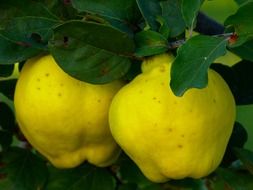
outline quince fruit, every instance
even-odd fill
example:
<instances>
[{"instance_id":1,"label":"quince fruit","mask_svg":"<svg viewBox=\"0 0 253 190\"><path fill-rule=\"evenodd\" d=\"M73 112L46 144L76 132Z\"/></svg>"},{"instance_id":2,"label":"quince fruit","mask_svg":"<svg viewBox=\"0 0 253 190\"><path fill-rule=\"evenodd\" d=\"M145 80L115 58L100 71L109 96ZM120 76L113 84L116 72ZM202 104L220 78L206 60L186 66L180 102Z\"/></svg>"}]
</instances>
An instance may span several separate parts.
<instances>
[{"instance_id":1,"label":"quince fruit","mask_svg":"<svg viewBox=\"0 0 253 190\"><path fill-rule=\"evenodd\" d=\"M59 168L69 168L77 166L86 160L94 165L103 167L112 164L120 153L120 149L117 145L112 136L109 129L108 116L109 107L112 99L115 94L124 84L120 81L115 81L107 84L99 85L91 84L74 79L63 71L56 63L52 56L45 56L31 59L26 62L21 72L16 86L14 102L17 121L21 130L31 145L43 155L55 166Z\"/></svg>"},{"instance_id":2,"label":"quince fruit","mask_svg":"<svg viewBox=\"0 0 253 190\"><path fill-rule=\"evenodd\" d=\"M231 134L235 118L235 102L232 94L229 88L221 76L211 69L208 70L208 85L202 89L191 88L181 98L174 95L169 86L170 78L170 70L173 59L172 55L164 54L147 58L142 64L142 73L128 84L121 88L114 98L110 107L109 116L110 127L112 134L116 141L126 153L139 167L146 177L155 182L164 182L170 179L181 179L186 177L199 178L206 176L216 169L222 159L229 139Z\"/></svg>"}]
</instances>

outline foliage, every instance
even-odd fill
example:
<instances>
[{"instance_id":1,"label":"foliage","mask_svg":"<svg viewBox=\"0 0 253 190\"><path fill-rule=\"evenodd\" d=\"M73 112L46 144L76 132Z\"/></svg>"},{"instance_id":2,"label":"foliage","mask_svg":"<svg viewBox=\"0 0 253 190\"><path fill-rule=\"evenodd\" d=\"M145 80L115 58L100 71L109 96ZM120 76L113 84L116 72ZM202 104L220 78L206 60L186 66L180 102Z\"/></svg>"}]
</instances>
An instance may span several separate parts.
<instances>
[{"instance_id":1,"label":"foliage","mask_svg":"<svg viewBox=\"0 0 253 190\"><path fill-rule=\"evenodd\" d=\"M105 168L99 168L85 163L75 169L63 170L54 168L32 148L22 135L16 125L13 110L12 103L16 79L8 78L12 73L15 63L19 62L21 67L23 62L32 57L49 53L53 55L57 62L64 71L77 79L96 84L107 83L116 79L122 78L128 81L133 79L140 71L140 61L146 57L172 50L176 57L172 69L172 78L170 86L176 95L181 96L190 88L203 88L208 84L207 70L210 66L222 75L228 84L234 95L237 105L253 104L253 90L251 84L253 80L252 76L253 46L253 0L235 0L239 7L236 13L227 18L223 26L225 34L208 35L208 31L201 30L201 34L192 37L193 30L199 31L198 27L204 23L198 15L203 0L147 0L111 0L107 1L97 0L69 0L27 0L23 1L15 0L8 0L0 3L0 111L0 189L9 190L56 190L60 189L77 190L81 189L98 190L135 190L192 189L196 190L207 189L244 189L248 190L253 189L252 177L253 167L253 151L242 148L247 139L247 132L239 123L235 123L234 131L221 166L213 174L202 179L173 180L163 184L155 184L147 180L138 168L126 155L122 154L115 165ZM240 56L243 60L231 67L220 65L212 64L215 59L225 54L229 50ZM207 19L205 24L214 31L216 26L209 23Z\"/></svg>"}]
</instances>

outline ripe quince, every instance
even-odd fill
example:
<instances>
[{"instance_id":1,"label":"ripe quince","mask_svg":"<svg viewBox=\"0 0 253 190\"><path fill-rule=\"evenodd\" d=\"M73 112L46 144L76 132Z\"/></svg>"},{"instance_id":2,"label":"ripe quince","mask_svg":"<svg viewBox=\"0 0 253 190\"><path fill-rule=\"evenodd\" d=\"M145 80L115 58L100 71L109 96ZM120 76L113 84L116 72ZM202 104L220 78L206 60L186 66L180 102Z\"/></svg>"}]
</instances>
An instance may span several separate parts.
<instances>
[{"instance_id":1,"label":"ripe quince","mask_svg":"<svg viewBox=\"0 0 253 190\"><path fill-rule=\"evenodd\" d=\"M188 177L195 178L200 178L206 176L215 170L220 163L224 154L228 141L230 137L235 119L235 102L232 94L228 86L219 74L209 68L208 73L208 85L202 89L191 88L181 98L174 95L169 86L170 80L170 70L173 60L173 56L169 54L160 54L146 59L142 64L142 73L128 84L121 88L114 98L110 107L109 118L110 128L113 136L117 142L126 153L139 167L146 177L155 182L164 182L171 179L180 179Z\"/></svg>"},{"instance_id":2,"label":"ripe quince","mask_svg":"<svg viewBox=\"0 0 253 190\"><path fill-rule=\"evenodd\" d=\"M14 102L17 121L21 130L31 145L49 160L55 166L59 168L69 168L74 167L80 164L85 160L97 166L109 166L118 157L120 150L113 138L109 130L108 115L109 107L113 97L123 84L121 81L115 81L107 84L99 85L91 84L74 79L63 71L57 64L51 55L30 59L25 64L21 72L16 86Z\"/></svg>"}]
</instances>

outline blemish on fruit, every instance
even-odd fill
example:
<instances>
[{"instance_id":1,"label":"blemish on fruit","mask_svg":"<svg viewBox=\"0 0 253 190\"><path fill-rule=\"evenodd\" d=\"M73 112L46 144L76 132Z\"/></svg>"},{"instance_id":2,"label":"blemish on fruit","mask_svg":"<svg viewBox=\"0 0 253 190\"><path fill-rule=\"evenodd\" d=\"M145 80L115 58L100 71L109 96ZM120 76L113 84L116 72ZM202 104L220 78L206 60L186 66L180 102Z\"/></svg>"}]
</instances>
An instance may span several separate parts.
<instances>
[{"instance_id":1,"label":"blemish on fruit","mask_svg":"<svg viewBox=\"0 0 253 190\"><path fill-rule=\"evenodd\" d=\"M156 100L158 98L154 97L153 96L153 100Z\"/></svg>"},{"instance_id":2,"label":"blemish on fruit","mask_svg":"<svg viewBox=\"0 0 253 190\"><path fill-rule=\"evenodd\" d=\"M40 82L40 78L37 78L37 81Z\"/></svg>"},{"instance_id":3,"label":"blemish on fruit","mask_svg":"<svg viewBox=\"0 0 253 190\"><path fill-rule=\"evenodd\" d=\"M182 134L181 137L184 138L184 134Z\"/></svg>"},{"instance_id":4,"label":"blemish on fruit","mask_svg":"<svg viewBox=\"0 0 253 190\"><path fill-rule=\"evenodd\" d=\"M216 103L216 99L213 99L213 102Z\"/></svg>"},{"instance_id":5,"label":"blemish on fruit","mask_svg":"<svg viewBox=\"0 0 253 190\"><path fill-rule=\"evenodd\" d=\"M163 82L159 83L163 86L166 84Z\"/></svg>"},{"instance_id":6,"label":"blemish on fruit","mask_svg":"<svg viewBox=\"0 0 253 190\"><path fill-rule=\"evenodd\" d=\"M96 101L99 103L102 101L99 99Z\"/></svg>"},{"instance_id":7,"label":"blemish on fruit","mask_svg":"<svg viewBox=\"0 0 253 190\"><path fill-rule=\"evenodd\" d=\"M51 74L47 73L45 75L46 77L50 77L48 76Z\"/></svg>"},{"instance_id":8,"label":"blemish on fruit","mask_svg":"<svg viewBox=\"0 0 253 190\"><path fill-rule=\"evenodd\" d=\"M141 94L144 92L141 90L138 92Z\"/></svg>"},{"instance_id":9,"label":"blemish on fruit","mask_svg":"<svg viewBox=\"0 0 253 190\"><path fill-rule=\"evenodd\" d=\"M37 86L37 90L40 90L42 88L38 87Z\"/></svg>"},{"instance_id":10,"label":"blemish on fruit","mask_svg":"<svg viewBox=\"0 0 253 190\"><path fill-rule=\"evenodd\" d=\"M184 147L180 144L179 143L178 148L182 148Z\"/></svg>"},{"instance_id":11,"label":"blemish on fruit","mask_svg":"<svg viewBox=\"0 0 253 190\"><path fill-rule=\"evenodd\" d=\"M58 97L61 97L63 95L60 93L58 93Z\"/></svg>"},{"instance_id":12,"label":"blemish on fruit","mask_svg":"<svg viewBox=\"0 0 253 190\"><path fill-rule=\"evenodd\" d=\"M62 88L64 86L61 82L60 85Z\"/></svg>"},{"instance_id":13,"label":"blemish on fruit","mask_svg":"<svg viewBox=\"0 0 253 190\"><path fill-rule=\"evenodd\" d=\"M171 132L173 131L172 128L169 128L168 131Z\"/></svg>"},{"instance_id":14,"label":"blemish on fruit","mask_svg":"<svg viewBox=\"0 0 253 190\"><path fill-rule=\"evenodd\" d=\"M165 67L164 66L160 66L160 72L165 72Z\"/></svg>"}]
</instances>

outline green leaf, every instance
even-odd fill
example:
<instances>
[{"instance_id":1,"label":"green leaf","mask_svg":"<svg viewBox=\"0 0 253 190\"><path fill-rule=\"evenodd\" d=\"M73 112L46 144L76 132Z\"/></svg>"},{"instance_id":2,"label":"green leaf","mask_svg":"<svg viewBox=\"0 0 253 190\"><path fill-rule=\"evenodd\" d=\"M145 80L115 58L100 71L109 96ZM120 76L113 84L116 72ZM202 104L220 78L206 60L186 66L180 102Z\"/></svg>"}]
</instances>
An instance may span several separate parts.
<instances>
[{"instance_id":1,"label":"green leaf","mask_svg":"<svg viewBox=\"0 0 253 190\"><path fill-rule=\"evenodd\" d=\"M235 153L239 159L243 162L244 165L253 176L253 152L249 150L240 148L236 148L234 149Z\"/></svg>"},{"instance_id":2,"label":"green leaf","mask_svg":"<svg viewBox=\"0 0 253 190\"><path fill-rule=\"evenodd\" d=\"M0 18L1 21L0 26L0 30L2 25L3 28L7 22L8 23L9 20L15 17L31 16L42 17L46 18L57 19L57 17L50 12L42 3L40 3L30 0L24 0L20 1L14 0L10 0L6 1L1 1L0 8L0 13L1 11Z\"/></svg>"},{"instance_id":3,"label":"green leaf","mask_svg":"<svg viewBox=\"0 0 253 190\"><path fill-rule=\"evenodd\" d=\"M251 175L241 173L237 172L234 171L230 169L218 168L216 171L216 172L221 179L225 181L226 185L229 188L227 189L240 190L252 190L253 188L253 176Z\"/></svg>"},{"instance_id":4,"label":"green leaf","mask_svg":"<svg viewBox=\"0 0 253 190\"><path fill-rule=\"evenodd\" d=\"M181 11L181 0L167 0L165 1L161 1L162 13L162 15L167 22L168 27L169 25L170 31L170 37L175 37L183 33L186 27L185 24Z\"/></svg>"},{"instance_id":5,"label":"green leaf","mask_svg":"<svg viewBox=\"0 0 253 190\"><path fill-rule=\"evenodd\" d=\"M201 0L191 0L193 1L186 0L182 0L182 5L181 9L183 18L187 27L189 28L193 28L196 20L197 15L201 5Z\"/></svg>"},{"instance_id":6,"label":"green leaf","mask_svg":"<svg viewBox=\"0 0 253 190\"><path fill-rule=\"evenodd\" d=\"M85 190L83 189L92 190L113 190L116 188L116 184L115 180L111 174L105 169L103 168L99 168L88 164L84 164L84 165L77 167L73 169L62 170L56 169L52 167L49 168L50 173L48 183L45 189L46 190Z\"/></svg>"},{"instance_id":7,"label":"green leaf","mask_svg":"<svg viewBox=\"0 0 253 190\"><path fill-rule=\"evenodd\" d=\"M244 4L240 7L239 8L235 14L228 17L225 22L225 26L229 26L232 25L235 29L236 34L237 32L238 37L237 42L230 46L234 47L237 46L238 46L252 39L253 39L253 27L252 23L253 17L253 2L251 1L249 2Z\"/></svg>"},{"instance_id":8,"label":"green leaf","mask_svg":"<svg viewBox=\"0 0 253 190\"><path fill-rule=\"evenodd\" d=\"M47 49L48 40L52 37L53 32L52 30L59 22L58 20L48 19L50 18L35 17L28 16L24 17L20 17L12 19L1 33L4 37L13 42L22 46L31 47L40 49L45 50Z\"/></svg>"},{"instance_id":9,"label":"green leaf","mask_svg":"<svg viewBox=\"0 0 253 190\"><path fill-rule=\"evenodd\" d=\"M119 164L120 168L119 172L123 181L126 183L135 184L137 184L138 188L139 189L143 189L153 184L153 183L146 178L142 173L135 163L125 155L121 155L120 159L119 160Z\"/></svg>"},{"instance_id":10,"label":"green leaf","mask_svg":"<svg viewBox=\"0 0 253 190\"><path fill-rule=\"evenodd\" d=\"M135 35L136 47L137 45L135 53L136 55L141 57L144 56L149 56L162 53L168 50L168 43L166 38L161 34L160 33L149 30L148 31L144 31L140 32Z\"/></svg>"},{"instance_id":11,"label":"green leaf","mask_svg":"<svg viewBox=\"0 0 253 190\"><path fill-rule=\"evenodd\" d=\"M148 0L150 1L142 0L137 0L137 3L140 10L146 22L152 31L157 31L159 27L159 23L157 21L157 17L160 16L161 16L162 12L161 7L159 1L155 0Z\"/></svg>"},{"instance_id":12,"label":"green leaf","mask_svg":"<svg viewBox=\"0 0 253 190\"><path fill-rule=\"evenodd\" d=\"M19 148L12 148L7 151L6 151L2 154L2 158L1 162L5 163L4 164L3 168L1 168L1 172L5 174L6 178L2 179L0 182L0 189L13 190L29 190L42 189L47 179L47 174L48 176L46 164L37 156L34 154L29 150L27 150Z\"/></svg>"},{"instance_id":13,"label":"green leaf","mask_svg":"<svg viewBox=\"0 0 253 190\"><path fill-rule=\"evenodd\" d=\"M85 1L81 0L73 0L72 3L73 5L77 10L86 12L97 15L104 18L108 21L114 26L124 31L128 31L130 34L129 28L132 28L134 23L135 24L140 20L141 16L139 9L135 0L127 0L129 1L121 0L112 0L108 1L100 0L87 0Z\"/></svg>"},{"instance_id":14,"label":"green leaf","mask_svg":"<svg viewBox=\"0 0 253 190\"><path fill-rule=\"evenodd\" d=\"M54 38L50 43L50 51L62 69L75 78L91 83L100 84L109 82L122 77L126 74L130 67L131 63L127 57L134 51L134 41L125 33L123 33L109 26L93 23L77 21L70 21L56 28Z\"/></svg>"},{"instance_id":15,"label":"green leaf","mask_svg":"<svg viewBox=\"0 0 253 190\"><path fill-rule=\"evenodd\" d=\"M41 50L33 48L34 47L28 47L24 45L20 45L5 38L0 34L0 53L1 51L0 58L0 65L2 65L15 64L15 63L23 61L38 54Z\"/></svg>"},{"instance_id":16,"label":"green leaf","mask_svg":"<svg viewBox=\"0 0 253 190\"><path fill-rule=\"evenodd\" d=\"M204 88L208 82L208 78L207 71L209 67L214 60L220 56L224 55L226 53L226 49L227 41L222 38L211 37L209 36L199 35L193 37L190 39L178 49L178 54L172 65L171 72L171 80L170 84L171 88L175 95L182 96L187 89L194 88Z\"/></svg>"},{"instance_id":17,"label":"green leaf","mask_svg":"<svg viewBox=\"0 0 253 190\"><path fill-rule=\"evenodd\" d=\"M119 185L119 186L118 190L138 190L136 184L123 184Z\"/></svg>"},{"instance_id":18,"label":"green leaf","mask_svg":"<svg viewBox=\"0 0 253 190\"><path fill-rule=\"evenodd\" d=\"M3 150L4 149L8 148L11 144L12 142L12 136L14 131L15 125L15 118L13 112L8 105L2 102L0 102L0 138L0 144Z\"/></svg>"},{"instance_id":19,"label":"green leaf","mask_svg":"<svg viewBox=\"0 0 253 190\"><path fill-rule=\"evenodd\" d=\"M252 61L253 63L253 40L249 40L251 41L248 41L239 46L231 48L230 49L231 51L239 56L243 59L250 61Z\"/></svg>"},{"instance_id":20,"label":"green leaf","mask_svg":"<svg viewBox=\"0 0 253 190\"><path fill-rule=\"evenodd\" d=\"M78 15L79 17L77 10L73 8L70 1L68 2L69 1L49 0L43 0L43 4L48 8L51 13L55 15L62 20L68 20L77 18Z\"/></svg>"},{"instance_id":21,"label":"green leaf","mask_svg":"<svg viewBox=\"0 0 253 190\"><path fill-rule=\"evenodd\" d=\"M128 36L129 35L113 28L111 26L90 22L78 21L72 20L74 21L69 21L55 28L55 33L65 37L70 37L76 39L94 47L117 54L127 55L133 53L134 49L134 43L133 39Z\"/></svg>"},{"instance_id":22,"label":"green leaf","mask_svg":"<svg viewBox=\"0 0 253 190\"><path fill-rule=\"evenodd\" d=\"M168 24L164 18L165 17L159 16L157 19L157 20L160 24L159 33L163 35L166 39L168 39L170 35L170 28Z\"/></svg>"},{"instance_id":23,"label":"green leaf","mask_svg":"<svg viewBox=\"0 0 253 190\"><path fill-rule=\"evenodd\" d=\"M156 184L154 183L152 184L151 184L142 188L138 188L138 190L163 190L163 189L160 184Z\"/></svg>"},{"instance_id":24,"label":"green leaf","mask_svg":"<svg viewBox=\"0 0 253 190\"><path fill-rule=\"evenodd\" d=\"M85 0L87 1L79 0L73 0L72 3L74 7L80 11L88 12L117 20L124 21L128 21L135 20L136 18L136 13L138 16L137 5L135 1L136 0L127 0L129 1L121 0L112 0L108 1L100 0Z\"/></svg>"},{"instance_id":25,"label":"green leaf","mask_svg":"<svg viewBox=\"0 0 253 190\"><path fill-rule=\"evenodd\" d=\"M189 189L196 190L204 190L205 188L205 184L204 180L200 179L196 179L187 178L179 180L174 180L168 181L164 186L166 190L166 188L169 189L181 189L185 190Z\"/></svg>"},{"instance_id":26,"label":"green leaf","mask_svg":"<svg viewBox=\"0 0 253 190\"><path fill-rule=\"evenodd\" d=\"M6 80L0 81L0 92L4 94L7 97L12 100L13 100L14 96L15 87L16 85L17 79L12 79L10 80Z\"/></svg>"},{"instance_id":27,"label":"green leaf","mask_svg":"<svg viewBox=\"0 0 253 190\"><path fill-rule=\"evenodd\" d=\"M13 71L14 67L14 65L0 65L0 77L7 77L11 75Z\"/></svg>"},{"instance_id":28,"label":"green leaf","mask_svg":"<svg viewBox=\"0 0 253 190\"><path fill-rule=\"evenodd\" d=\"M241 5L250 1L251 0L233 0L239 5Z\"/></svg>"}]
</instances>

